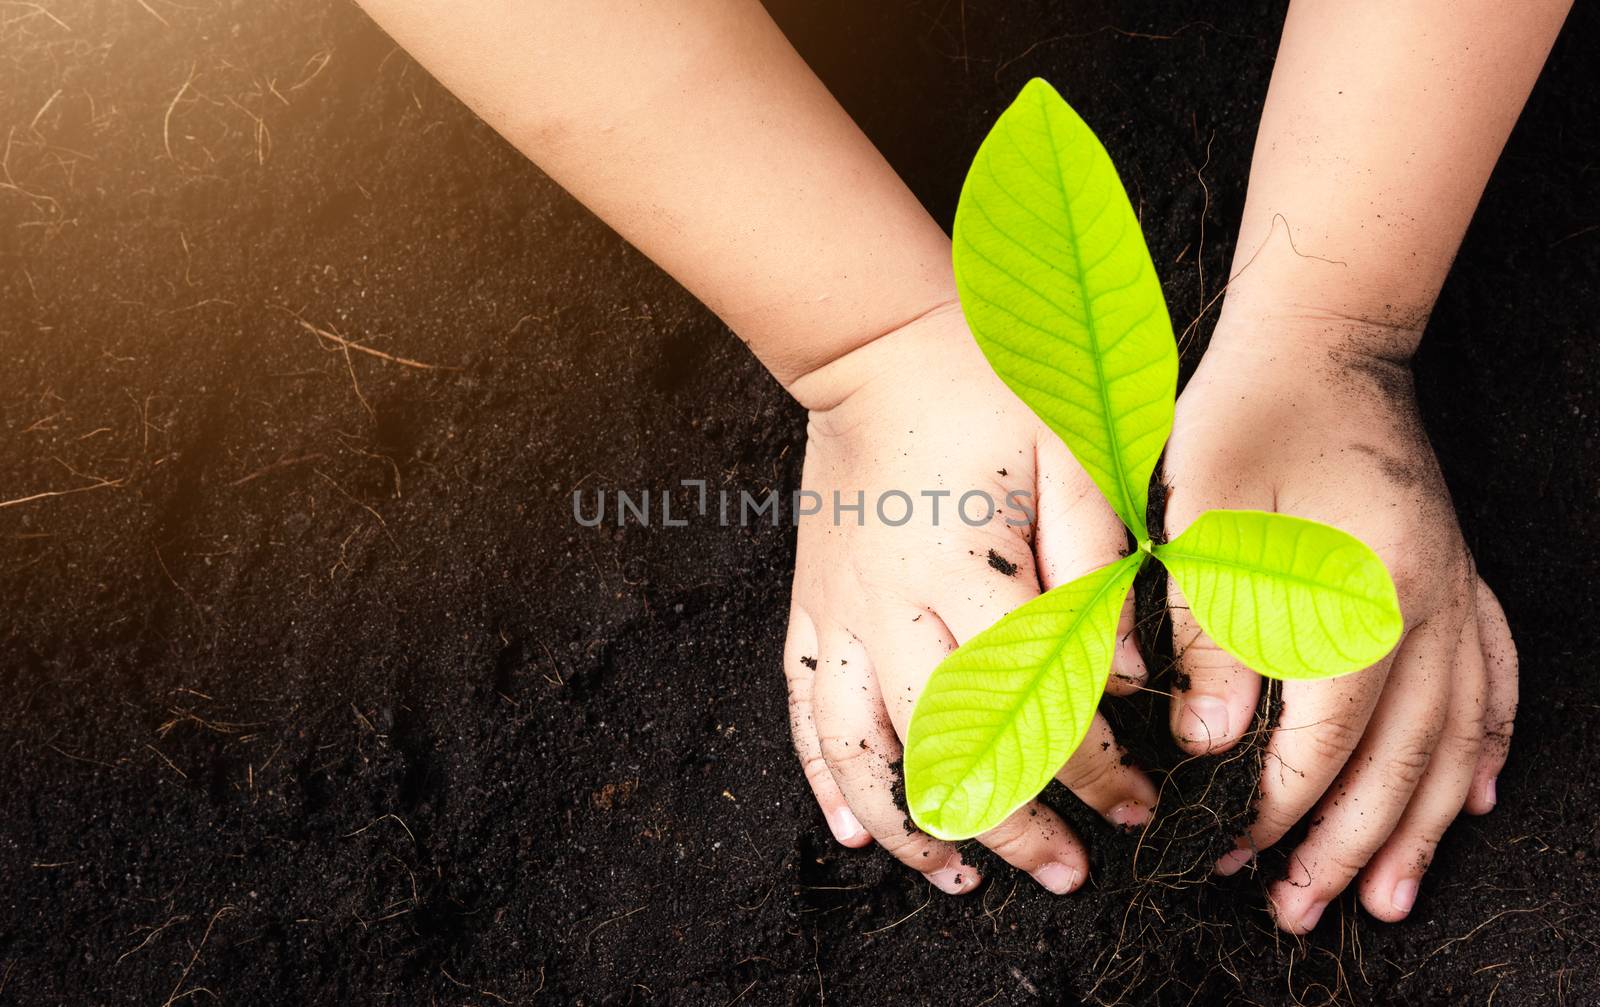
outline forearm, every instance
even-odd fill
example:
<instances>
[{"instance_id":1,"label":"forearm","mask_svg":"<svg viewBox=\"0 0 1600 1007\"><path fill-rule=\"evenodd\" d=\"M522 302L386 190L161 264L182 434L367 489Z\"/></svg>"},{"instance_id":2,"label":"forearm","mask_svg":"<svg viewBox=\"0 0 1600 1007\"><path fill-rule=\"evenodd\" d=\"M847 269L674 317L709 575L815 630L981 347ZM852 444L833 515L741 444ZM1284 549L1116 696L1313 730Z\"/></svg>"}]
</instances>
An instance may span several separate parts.
<instances>
[{"instance_id":1,"label":"forearm","mask_svg":"<svg viewBox=\"0 0 1600 1007\"><path fill-rule=\"evenodd\" d=\"M522 0L445 5L427 0L359 0L372 16L435 75L522 152L721 316L800 400L828 398L818 368L954 297L947 238L753 0L585 0L580 4Z\"/></svg>"},{"instance_id":2,"label":"forearm","mask_svg":"<svg viewBox=\"0 0 1600 1007\"><path fill-rule=\"evenodd\" d=\"M1294 0L1289 12L1257 139L1224 317L1248 322L1226 330L1254 332L1253 338L1317 338L1324 332L1357 333L1376 352L1405 357L1413 351L1481 193L1571 4L1565 0Z\"/></svg>"}]
</instances>

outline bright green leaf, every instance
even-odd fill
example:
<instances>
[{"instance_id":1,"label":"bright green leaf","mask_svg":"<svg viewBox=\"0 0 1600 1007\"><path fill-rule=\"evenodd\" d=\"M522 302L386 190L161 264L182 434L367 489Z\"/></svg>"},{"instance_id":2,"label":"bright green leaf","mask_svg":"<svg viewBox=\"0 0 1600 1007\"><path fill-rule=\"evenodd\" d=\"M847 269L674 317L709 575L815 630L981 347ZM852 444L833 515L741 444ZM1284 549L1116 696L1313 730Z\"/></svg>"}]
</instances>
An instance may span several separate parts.
<instances>
[{"instance_id":1,"label":"bright green leaf","mask_svg":"<svg viewBox=\"0 0 1600 1007\"><path fill-rule=\"evenodd\" d=\"M1067 445L1141 543L1148 538L1145 519L1149 479L1172 426L1178 353L1162 292L1137 220L1108 154L1094 134L1048 83L1034 78L1001 116L979 149L963 187L955 220L953 254L958 289L967 321L995 371Z\"/></svg>"},{"instance_id":2,"label":"bright green leaf","mask_svg":"<svg viewBox=\"0 0 1600 1007\"><path fill-rule=\"evenodd\" d=\"M1039 793L1077 748L1090 726L1107 679L1124 601L1145 554L1136 553L1029 601L965 643L938 666L918 700L909 729L904 761L908 807L921 830L943 839L963 839L989 830Z\"/></svg>"},{"instance_id":3,"label":"bright green leaf","mask_svg":"<svg viewBox=\"0 0 1600 1007\"><path fill-rule=\"evenodd\" d=\"M1382 560L1356 537L1321 523L1285 515L1250 511L1215 510L1204 513L1178 537L1153 549L1181 589L1199 626L1219 645L1259 673L1278 679L1314 679L1354 672L1378 662L1399 642L1403 623L1395 589Z\"/></svg>"}]
</instances>

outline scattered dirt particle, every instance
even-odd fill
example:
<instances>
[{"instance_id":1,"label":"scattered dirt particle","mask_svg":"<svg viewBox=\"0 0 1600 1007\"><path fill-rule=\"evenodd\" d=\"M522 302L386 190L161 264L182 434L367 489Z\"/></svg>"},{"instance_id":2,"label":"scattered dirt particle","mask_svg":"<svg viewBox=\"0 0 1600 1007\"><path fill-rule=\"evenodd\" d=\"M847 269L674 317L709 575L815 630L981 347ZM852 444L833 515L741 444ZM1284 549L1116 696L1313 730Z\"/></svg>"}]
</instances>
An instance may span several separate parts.
<instances>
[{"instance_id":1,"label":"scattered dirt particle","mask_svg":"<svg viewBox=\"0 0 1600 1007\"><path fill-rule=\"evenodd\" d=\"M818 666L818 660L814 657L803 657L800 659L802 664L811 670L816 670Z\"/></svg>"},{"instance_id":2,"label":"scattered dirt particle","mask_svg":"<svg viewBox=\"0 0 1600 1007\"><path fill-rule=\"evenodd\" d=\"M1018 564L1012 562L1003 557L994 549L990 549L987 554L987 560L990 567L1009 577L1014 576L1019 568Z\"/></svg>"},{"instance_id":3,"label":"scattered dirt particle","mask_svg":"<svg viewBox=\"0 0 1600 1007\"><path fill-rule=\"evenodd\" d=\"M916 835L922 834L910 817L904 782L903 767L903 759L896 759L889 764L888 769L891 775L891 797L897 809L901 811L903 815L902 827L907 834Z\"/></svg>"},{"instance_id":4,"label":"scattered dirt particle","mask_svg":"<svg viewBox=\"0 0 1600 1007\"><path fill-rule=\"evenodd\" d=\"M608 811L619 805L626 803L638 787L638 782L635 778L619 783L605 783L596 791L591 794L591 803L595 808Z\"/></svg>"}]
</instances>

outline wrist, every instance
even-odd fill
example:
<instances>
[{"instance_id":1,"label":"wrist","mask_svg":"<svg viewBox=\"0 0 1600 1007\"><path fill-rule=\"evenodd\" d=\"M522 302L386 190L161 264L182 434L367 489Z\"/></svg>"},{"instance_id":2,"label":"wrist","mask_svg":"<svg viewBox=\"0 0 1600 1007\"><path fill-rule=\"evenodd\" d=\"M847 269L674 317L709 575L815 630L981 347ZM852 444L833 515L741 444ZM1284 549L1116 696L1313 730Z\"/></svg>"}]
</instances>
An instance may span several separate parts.
<instances>
[{"instance_id":1,"label":"wrist","mask_svg":"<svg viewBox=\"0 0 1600 1007\"><path fill-rule=\"evenodd\" d=\"M1257 353L1269 352L1281 359L1300 360L1353 354L1398 364L1408 364L1418 349L1428 317L1426 312L1397 312L1389 305L1373 306L1352 298L1343 302L1326 297L1313 302L1267 297L1233 298L1231 294L1223 306L1210 345Z\"/></svg>"},{"instance_id":2,"label":"wrist","mask_svg":"<svg viewBox=\"0 0 1600 1007\"><path fill-rule=\"evenodd\" d=\"M1239 247L1217 326L1218 337L1249 342L1255 350L1269 349L1281 355L1323 354L1331 351L1351 352L1396 362L1407 362L1416 352L1437 294L1437 286L1410 275L1406 269L1380 267L1381 256L1368 252L1365 260L1336 246L1317 245L1318 255L1295 246L1292 235L1268 232L1268 238L1252 249Z\"/></svg>"},{"instance_id":3,"label":"wrist","mask_svg":"<svg viewBox=\"0 0 1600 1007\"><path fill-rule=\"evenodd\" d=\"M893 369L898 347L921 338L924 333L936 332L954 323L965 326L959 302L952 291L949 297L930 304L915 316L852 344L848 349L829 359L814 362L795 377L784 382L785 388L796 401L810 411L819 412L834 408L874 378Z\"/></svg>"}]
</instances>

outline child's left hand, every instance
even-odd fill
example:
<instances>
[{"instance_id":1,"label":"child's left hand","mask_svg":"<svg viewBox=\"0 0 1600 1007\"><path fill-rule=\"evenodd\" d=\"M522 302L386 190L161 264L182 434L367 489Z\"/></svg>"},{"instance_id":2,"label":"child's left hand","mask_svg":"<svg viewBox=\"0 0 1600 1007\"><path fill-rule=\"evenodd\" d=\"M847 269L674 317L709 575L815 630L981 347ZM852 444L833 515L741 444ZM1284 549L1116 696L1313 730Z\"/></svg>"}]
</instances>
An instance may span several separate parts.
<instances>
[{"instance_id":1,"label":"child's left hand","mask_svg":"<svg viewBox=\"0 0 1600 1007\"><path fill-rule=\"evenodd\" d=\"M1002 384L981 355L958 307L951 304L881 338L830 366L842 391L811 413L802 488L821 497L822 512L801 519L785 662L795 749L833 833L847 847L876 841L943 891L957 895L974 889L980 879L953 846L916 831L894 797L901 747L915 701L935 667L953 648L1044 590L1117 559L1127 536L1097 489L1059 440ZM1057 895L1074 889L1089 876L1084 847L1054 812L1035 800L979 840ZM1142 823L1156 800L1155 788L1141 772L1125 764L1106 722L1097 716L1088 737L1056 778L1116 825ZM1124 617L1110 689L1126 693L1144 678L1144 667L1132 639L1131 605ZM969 525L959 514L962 495L983 492L998 508L986 521L987 504L975 496L968 504ZM849 506L863 493L865 512L833 514L835 492ZM1021 491L1020 503L1038 514L1037 533L1007 495ZM904 493L886 498L884 515L875 512L881 494Z\"/></svg>"},{"instance_id":2,"label":"child's left hand","mask_svg":"<svg viewBox=\"0 0 1600 1007\"><path fill-rule=\"evenodd\" d=\"M1408 915L1434 848L1459 811L1486 814L1496 802L1495 781L1506 756L1517 697L1516 651L1498 602L1478 576L1417 409L1406 353L1381 349L1359 325L1321 320L1227 320L1226 315L1195 375L1181 397L1164 467L1169 486L1167 529L1174 536L1205 509L1221 507L1276 511L1326 522L1361 538L1383 558L1394 578L1405 620L1405 635L1390 657L1363 672L1331 680L1285 682L1281 720L1268 743L1255 820L1236 850L1218 864L1219 873L1232 874L1308 814L1315 815L1308 834L1292 853L1289 873L1270 888L1276 917L1283 929L1304 933L1359 872L1362 904L1376 917L1392 922ZM1260 691L1260 679L1203 635L1175 587L1172 593L1173 644L1190 684L1174 696L1171 727L1180 745L1197 755L1231 748L1249 727Z\"/></svg>"}]
</instances>

